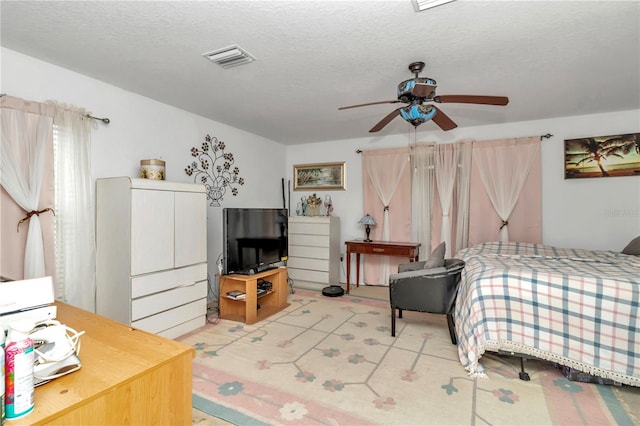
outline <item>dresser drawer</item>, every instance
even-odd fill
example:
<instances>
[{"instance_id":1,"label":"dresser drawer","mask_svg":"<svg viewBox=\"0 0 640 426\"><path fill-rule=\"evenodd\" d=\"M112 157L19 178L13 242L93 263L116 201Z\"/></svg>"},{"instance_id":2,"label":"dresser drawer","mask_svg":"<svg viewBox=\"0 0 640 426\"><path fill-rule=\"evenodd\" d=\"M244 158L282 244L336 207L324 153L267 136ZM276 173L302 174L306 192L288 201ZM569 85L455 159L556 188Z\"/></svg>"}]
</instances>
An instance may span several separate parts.
<instances>
[{"instance_id":1,"label":"dresser drawer","mask_svg":"<svg viewBox=\"0 0 640 426\"><path fill-rule=\"evenodd\" d=\"M203 280L207 280L207 267L206 263L202 263L196 265L154 273L133 277L131 279L131 297L132 299L178 287L190 285Z\"/></svg>"},{"instance_id":2,"label":"dresser drawer","mask_svg":"<svg viewBox=\"0 0 640 426\"><path fill-rule=\"evenodd\" d=\"M177 306L183 305L190 302L207 297L207 281L200 281L188 286L175 288L167 291L132 300L132 309L131 320L135 321L145 317L171 309Z\"/></svg>"},{"instance_id":3,"label":"dresser drawer","mask_svg":"<svg viewBox=\"0 0 640 426\"><path fill-rule=\"evenodd\" d=\"M157 335L170 339L174 339L180 336L184 335L205 325L206 325L206 319L205 315L200 315L197 317L172 327L168 329L161 332L157 333Z\"/></svg>"},{"instance_id":4,"label":"dresser drawer","mask_svg":"<svg viewBox=\"0 0 640 426\"><path fill-rule=\"evenodd\" d=\"M180 306L170 310L145 318L141 320L132 322L132 327L157 334L198 317L202 316L204 319L206 312L206 298L204 298L185 305Z\"/></svg>"},{"instance_id":5,"label":"dresser drawer","mask_svg":"<svg viewBox=\"0 0 640 426\"><path fill-rule=\"evenodd\" d=\"M330 254L329 250L325 247L305 246L293 245L289 245L289 260L292 257L310 258L317 259L329 259Z\"/></svg>"},{"instance_id":6,"label":"dresser drawer","mask_svg":"<svg viewBox=\"0 0 640 426\"><path fill-rule=\"evenodd\" d=\"M295 279L299 280L316 282L323 283L329 283L329 272L324 272L305 269L299 269L288 267L287 269L290 278L294 280L294 286L295 284Z\"/></svg>"},{"instance_id":7,"label":"dresser drawer","mask_svg":"<svg viewBox=\"0 0 640 426\"><path fill-rule=\"evenodd\" d=\"M330 240L329 236L314 235L300 234L293 234L289 233L288 237L289 245L302 246L309 246L322 247L328 250Z\"/></svg>"},{"instance_id":8,"label":"dresser drawer","mask_svg":"<svg viewBox=\"0 0 640 426\"><path fill-rule=\"evenodd\" d=\"M329 271L329 261L326 259L321 259L305 258L294 256L296 257L289 257L287 263L288 268L306 269L325 272Z\"/></svg>"},{"instance_id":9,"label":"dresser drawer","mask_svg":"<svg viewBox=\"0 0 640 426\"><path fill-rule=\"evenodd\" d=\"M328 224L308 223L289 222L288 227L288 231L289 235L294 234L305 234L320 235L324 235L328 236L330 233L330 229Z\"/></svg>"}]
</instances>

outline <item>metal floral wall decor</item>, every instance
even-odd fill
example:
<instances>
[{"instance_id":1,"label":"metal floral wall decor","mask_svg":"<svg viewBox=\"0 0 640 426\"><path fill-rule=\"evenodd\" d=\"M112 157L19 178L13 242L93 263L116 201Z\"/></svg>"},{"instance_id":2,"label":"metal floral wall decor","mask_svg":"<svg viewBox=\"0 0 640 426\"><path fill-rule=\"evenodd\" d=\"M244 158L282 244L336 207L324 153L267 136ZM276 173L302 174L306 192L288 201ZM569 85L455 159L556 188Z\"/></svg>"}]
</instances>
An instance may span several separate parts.
<instances>
[{"instance_id":1,"label":"metal floral wall decor","mask_svg":"<svg viewBox=\"0 0 640 426\"><path fill-rule=\"evenodd\" d=\"M227 191L230 190L233 196L237 196L238 192L238 186L244 185L244 179L238 175L240 172L238 167L234 166L235 160L232 153L225 152L226 146L224 142L207 134L203 143L200 149L196 147L191 147L191 155L198 159L185 168L185 171L188 176L194 176L194 182L204 184L207 191L207 198L211 201L210 206L219 207Z\"/></svg>"}]
</instances>

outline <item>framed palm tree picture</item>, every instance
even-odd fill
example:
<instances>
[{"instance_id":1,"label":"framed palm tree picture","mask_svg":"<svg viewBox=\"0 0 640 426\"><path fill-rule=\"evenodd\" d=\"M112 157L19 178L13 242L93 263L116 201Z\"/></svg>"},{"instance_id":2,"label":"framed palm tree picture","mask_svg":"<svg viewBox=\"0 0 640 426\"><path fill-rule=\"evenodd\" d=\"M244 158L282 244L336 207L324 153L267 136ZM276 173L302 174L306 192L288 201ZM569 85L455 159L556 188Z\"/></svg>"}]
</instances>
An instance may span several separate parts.
<instances>
[{"instance_id":1,"label":"framed palm tree picture","mask_svg":"<svg viewBox=\"0 0 640 426\"><path fill-rule=\"evenodd\" d=\"M640 176L640 133L636 133L571 139L565 139L564 143L565 161L565 179L623 176Z\"/></svg>"}]
</instances>

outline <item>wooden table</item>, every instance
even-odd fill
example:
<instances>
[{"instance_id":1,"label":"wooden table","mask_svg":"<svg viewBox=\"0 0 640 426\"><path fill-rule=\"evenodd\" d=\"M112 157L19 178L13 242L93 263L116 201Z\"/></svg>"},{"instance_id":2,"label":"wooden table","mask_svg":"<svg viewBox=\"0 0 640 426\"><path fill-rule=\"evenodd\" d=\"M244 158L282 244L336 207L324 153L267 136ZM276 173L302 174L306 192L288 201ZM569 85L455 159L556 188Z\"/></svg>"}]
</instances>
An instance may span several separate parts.
<instances>
[{"instance_id":1,"label":"wooden table","mask_svg":"<svg viewBox=\"0 0 640 426\"><path fill-rule=\"evenodd\" d=\"M192 361L196 352L190 346L142 331L63 303L57 303L57 320L80 332L85 331L81 338L80 359L83 367L79 370L35 388L35 407L33 411L21 418L6 421L5 426L34 424L99 425L192 425Z\"/></svg>"},{"instance_id":2,"label":"wooden table","mask_svg":"<svg viewBox=\"0 0 640 426\"><path fill-rule=\"evenodd\" d=\"M345 241L346 247L346 254L347 260L346 275L347 293L350 293L350 268L351 254L356 253L356 286L359 287L360 257L361 254L368 254L390 256L408 257L410 262L418 261L420 243L404 242L398 242L376 241L366 242L362 240Z\"/></svg>"}]
</instances>

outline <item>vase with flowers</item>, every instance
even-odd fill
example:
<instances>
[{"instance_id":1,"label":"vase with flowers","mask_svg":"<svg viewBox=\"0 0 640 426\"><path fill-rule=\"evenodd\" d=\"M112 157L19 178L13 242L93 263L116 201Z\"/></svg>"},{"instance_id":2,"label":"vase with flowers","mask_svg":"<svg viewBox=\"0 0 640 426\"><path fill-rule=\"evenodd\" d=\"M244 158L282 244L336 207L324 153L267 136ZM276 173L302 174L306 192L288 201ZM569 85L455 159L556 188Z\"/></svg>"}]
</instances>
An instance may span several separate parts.
<instances>
[{"instance_id":1,"label":"vase with flowers","mask_svg":"<svg viewBox=\"0 0 640 426\"><path fill-rule=\"evenodd\" d=\"M320 216L320 208L322 204L322 199L314 193L306 198L306 206L307 204L306 213L307 216Z\"/></svg>"}]
</instances>

